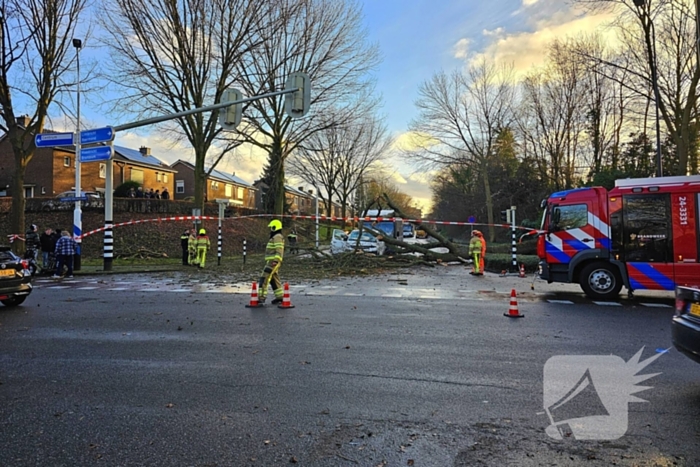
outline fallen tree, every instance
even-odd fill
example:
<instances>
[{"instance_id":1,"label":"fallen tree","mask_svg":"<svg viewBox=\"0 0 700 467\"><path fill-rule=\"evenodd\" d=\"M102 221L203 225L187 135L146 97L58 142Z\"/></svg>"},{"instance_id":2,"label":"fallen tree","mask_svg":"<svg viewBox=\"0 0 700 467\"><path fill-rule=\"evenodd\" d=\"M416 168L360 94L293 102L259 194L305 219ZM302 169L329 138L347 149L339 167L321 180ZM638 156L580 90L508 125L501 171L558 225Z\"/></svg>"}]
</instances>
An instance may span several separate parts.
<instances>
[{"instance_id":1,"label":"fallen tree","mask_svg":"<svg viewBox=\"0 0 700 467\"><path fill-rule=\"evenodd\" d=\"M418 244L408 243L385 235L384 232L379 231L364 223L360 224L360 231L367 230L372 233L380 239L386 244L396 247L398 255L407 255L413 253L418 253L422 255L420 262L432 261L441 262L455 262L468 263L469 261L462 256L467 256L466 251L460 250L458 245L442 235L431 227L419 221L414 223L425 231L429 237L436 241L425 244ZM396 217L405 218L407 217L400 208L396 206L386 194L382 194L382 198L395 213ZM431 250L440 247L446 248L449 253L440 253ZM375 200L375 204L380 204L379 200Z\"/></svg>"}]
</instances>

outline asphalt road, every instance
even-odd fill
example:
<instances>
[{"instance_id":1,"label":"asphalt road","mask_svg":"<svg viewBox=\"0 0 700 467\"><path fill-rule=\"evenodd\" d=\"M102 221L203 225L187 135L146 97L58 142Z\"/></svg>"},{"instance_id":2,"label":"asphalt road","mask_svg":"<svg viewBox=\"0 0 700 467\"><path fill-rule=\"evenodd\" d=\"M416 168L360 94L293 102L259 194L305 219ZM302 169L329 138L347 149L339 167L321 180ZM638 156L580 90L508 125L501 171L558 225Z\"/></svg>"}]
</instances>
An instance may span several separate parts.
<instances>
[{"instance_id":1,"label":"asphalt road","mask_svg":"<svg viewBox=\"0 0 700 467\"><path fill-rule=\"evenodd\" d=\"M247 295L220 293L179 293L38 288L22 307L0 311L0 466L146 465L151 466L274 466L281 465L336 466L608 465L641 466L700 465L700 366L671 349L639 373L661 373L640 384L652 388L635 395L649 402L630 404L626 434L617 440L552 439L544 432L550 422L543 406L544 368L549 358L558 355L617 356L627 361L644 346L642 361L670 347L670 309L636 306L633 300L616 307L579 303L568 305L526 299L519 305L525 319L507 319L508 299L501 294L473 299L411 299L369 296L313 295L292 297L295 309L246 309ZM589 409L591 398L569 403L573 411ZM424 277L410 276L407 287L426 285Z\"/></svg>"}]
</instances>

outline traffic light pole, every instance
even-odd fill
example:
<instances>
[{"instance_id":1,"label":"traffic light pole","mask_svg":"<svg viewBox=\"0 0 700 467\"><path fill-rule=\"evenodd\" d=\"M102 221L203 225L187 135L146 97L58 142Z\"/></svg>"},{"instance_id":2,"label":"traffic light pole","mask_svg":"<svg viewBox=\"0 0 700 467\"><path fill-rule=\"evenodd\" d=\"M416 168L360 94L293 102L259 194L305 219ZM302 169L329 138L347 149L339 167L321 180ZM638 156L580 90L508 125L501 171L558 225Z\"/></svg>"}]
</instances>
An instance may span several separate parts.
<instances>
[{"instance_id":1,"label":"traffic light pole","mask_svg":"<svg viewBox=\"0 0 700 467\"><path fill-rule=\"evenodd\" d=\"M112 127L114 132L126 130L159 123L194 114L222 109L266 98L283 95L288 95L285 100L285 110L291 118L297 118L305 116L310 106L310 79L308 75L302 72L291 73L286 85L287 89L246 98L239 98L241 95L239 91L231 89L224 93L225 101L212 105L146 119ZM106 187L105 214L105 237L103 255L105 272L112 269L113 249L112 227L113 223L111 188ZM241 110L239 106L226 114L220 123L224 130L233 130L241 120ZM221 212L222 204L220 208L218 245L218 263L220 265L222 240L221 235L221 220L223 216ZM76 202L76 213L74 217L74 231L83 229L79 222L80 202ZM77 166L80 154L80 132L78 127L76 157L76 166ZM108 172L107 176L108 180L112 181L112 158L107 163ZM76 196L79 196L80 171L76 171ZM244 264L245 262L245 239L244 241ZM77 261L79 269L79 255ZM238 99L229 101L230 98Z\"/></svg>"}]
</instances>

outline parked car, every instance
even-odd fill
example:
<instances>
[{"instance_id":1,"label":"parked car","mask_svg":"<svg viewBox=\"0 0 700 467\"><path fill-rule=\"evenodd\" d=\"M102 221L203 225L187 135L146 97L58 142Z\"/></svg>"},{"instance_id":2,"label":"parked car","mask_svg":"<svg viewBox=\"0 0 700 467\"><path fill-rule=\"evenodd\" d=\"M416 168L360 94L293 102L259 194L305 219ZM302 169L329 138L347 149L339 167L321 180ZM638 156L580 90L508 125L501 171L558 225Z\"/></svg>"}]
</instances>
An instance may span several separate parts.
<instances>
[{"instance_id":1,"label":"parked car","mask_svg":"<svg viewBox=\"0 0 700 467\"><path fill-rule=\"evenodd\" d=\"M65 191L60 193L53 198L42 203L42 211L71 210L74 208L74 202L60 200L64 198L71 198L75 197L75 191ZM82 207L89 207L100 208L104 207L104 201L100 193L92 191L82 191L80 195L88 200L80 202Z\"/></svg>"},{"instance_id":2,"label":"parked car","mask_svg":"<svg viewBox=\"0 0 700 467\"><path fill-rule=\"evenodd\" d=\"M700 288L678 286L676 289L676 313L672 322L672 337L673 343L677 350L683 353L700 364Z\"/></svg>"},{"instance_id":3,"label":"parked car","mask_svg":"<svg viewBox=\"0 0 700 467\"><path fill-rule=\"evenodd\" d=\"M337 254L355 250L356 247L361 250L367 253L372 253L380 255L384 254L386 248L385 243L369 232L363 231L361 237L359 230L354 230L348 234L342 230L334 228L331 243L331 254ZM359 245L358 243L359 236Z\"/></svg>"},{"instance_id":4,"label":"parked car","mask_svg":"<svg viewBox=\"0 0 700 467\"><path fill-rule=\"evenodd\" d=\"M9 246L0 246L0 303L6 306L16 306L22 304L32 290L31 275L29 270L27 261L20 258L13 253Z\"/></svg>"},{"instance_id":5,"label":"parked car","mask_svg":"<svg viewBox=\"0 0 700 467\"><path fill-rule=\"evenodd\" d=\"M412 224L404 224L403 227L403 236L404 240L416 238L416 230L414 225Z\"/></svg>"}]
</instances>

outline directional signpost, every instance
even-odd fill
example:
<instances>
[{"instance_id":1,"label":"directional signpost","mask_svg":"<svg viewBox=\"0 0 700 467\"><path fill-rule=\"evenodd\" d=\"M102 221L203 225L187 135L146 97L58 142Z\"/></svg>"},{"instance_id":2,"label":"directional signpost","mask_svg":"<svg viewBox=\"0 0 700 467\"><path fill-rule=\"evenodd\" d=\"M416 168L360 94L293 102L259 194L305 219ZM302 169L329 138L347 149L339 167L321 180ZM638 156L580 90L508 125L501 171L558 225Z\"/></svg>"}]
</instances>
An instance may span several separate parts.
<instances>
[{"instance_id":1,"label":"directional signpost","mask_svg":"<svg viewBox=\"0 0 700 467\"><path fill-rule=\"evenodd\" d=\"M109 142L113 140L115 135L115 132L113 128L109 126L101 128L81 131L80 136L80 141L81 145L94 144L98 143Z\"/></svg>"},{"instance_id":2,"label":"directional signpost","mask_svg":"<svg viewBox=\"0 0 700 467\"><path fill-rule=\"evenodd\" d=\"M98 146L94 147L85 148L81 149L80 158L81 163L101 161L106 161L111 159L113 150L111 146Z\"/></svg>"},{"instance_id":3,"label":"directional signpost","mask_svg":"<svg viewBox=\"0 0 700 467\"><path fill-rule=\"evenodd\" d=\"M37 134L35 137L35 143L36 147L44 147L67 146L72 146L74 143L74 133L59 133Z\"/></svg>"},{"instance_id":4,"label":"directional signpost","mask_svg":"<svg viewBox=\"0 0 700 467\"><path fill-rule=\"evenodd\" d=\"M73 202L82 201L86 201L89 199L85 196L79 197L72 196L74 197L66 197L60 198L60 201L63 202Z\"/></svg>"}]
</instances>

